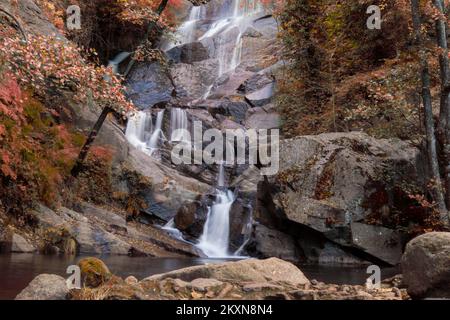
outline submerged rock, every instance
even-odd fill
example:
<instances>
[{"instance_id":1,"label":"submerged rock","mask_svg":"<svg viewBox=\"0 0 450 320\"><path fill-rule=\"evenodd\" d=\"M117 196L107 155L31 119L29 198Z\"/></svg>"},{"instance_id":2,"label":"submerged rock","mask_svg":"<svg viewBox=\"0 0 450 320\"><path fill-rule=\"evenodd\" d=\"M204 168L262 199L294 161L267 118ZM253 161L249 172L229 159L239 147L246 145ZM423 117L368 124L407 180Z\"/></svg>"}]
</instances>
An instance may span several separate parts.
<instances>
[{"instance_id":1,"label":"submerged rock","mask_svg":"<svg viewBox=\"0 0 450 320\"><path fill-rule=\"evenodd\" d=\"M65 279L60 276L56 275L45 274L41 274L33 279L28 286L24 289L16 296L15 300L66 300L69 292Z\"/></svg>"},{"instance_id":2,"label":"submerged rock","mask_svg":"<svg viewBox=\"0 0 450 320\"><path fill-rule=\"evenodd\" d=\"M415 298L450 298L450 233L446 232L433 232L417 237L408 243L401 262L401 266L403 274L403 283L407 286L408 294Z\"/></svg>"}]
</instances>

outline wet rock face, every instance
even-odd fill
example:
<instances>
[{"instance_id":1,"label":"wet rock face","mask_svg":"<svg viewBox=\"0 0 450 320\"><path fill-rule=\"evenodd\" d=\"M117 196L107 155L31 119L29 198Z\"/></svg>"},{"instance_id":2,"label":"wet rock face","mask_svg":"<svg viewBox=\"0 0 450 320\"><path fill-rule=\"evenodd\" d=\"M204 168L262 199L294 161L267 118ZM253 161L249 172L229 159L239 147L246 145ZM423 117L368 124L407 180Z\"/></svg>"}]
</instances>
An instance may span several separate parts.
<instances>
[{"instance_id":1,"label":"wet rock face","mask_svg":"<svg viewBox=\"0 0 450 320\"><path fill-rule=\"evenodd\" d=\"M403 257L401 263L404 284L407 286L408 294L415 298L450 298L450 233L438 232L433 232L417 237L408 243Z\"/></svg>"},{"instance_id":2,"label":"wet rock face","mask_svg":"<svg viewBox=\"0 0 450 320\"><path fill-rule=\"evenodd\" d=\"M181 63L192 64L193 62L197 62L209 59L210 55L208 50L203 43L199 42L192 42L194 43L189 43L179 46L173 48L166 52L168 59L173 63Z\"/></svg>"},{"instance_id":3,"label":"wet rock face","mask_svg":"<svg viewBox=\"0 0 450 320\"><path fill-rule=\"evenodd\" d=\"M246 102L234 101L230 101L224 100L226 101L220 101L207 109L211 114L217 118L217 115L222 115L222 116L231 118L231 120L237 123L241 123L245 120L247 111L250 106Z\"/></svg>"},{"instance_id":4,"label":"wet rock face","mask_svg":"<svg viewBox=\"0 0 450 320\"><path fill-rule=\"evenodd\" d=\"M230 233L229 248L230 252L235 252L240 249L240 248L250 236L250 227L252 211L251 207L247 206L241 199L237 199L232 205L230 211Z\"/></svg>"},{"instance_id":5,"label":"wet rock face","mask_svg":"<svg viewBox=\"0 0 450 320\"><path fill-rule=\"evenodd\" d=\"M365 220L369 217L379 217L381 221L388 218L393 209L388 197L381 199L382 203L375 203L371 197L381 189L388 193L395 184L404 181L420 181L422 167L419 150L405 142L394 140L377 140L363 133L337 133L303 137L282 142L280 148L280 172L268 181L273 196L271 215L281 215L283 219L311 228L320 233L327 239L345 247L352 247L389 264L399 264L403 242L402 236L397 232L384 227L371 225Z\"/></svg>"},{"instance_id":6,"label":"wet rock face","mask_svg":"<svg viewBox=\"0 0 450 320\"><path fill-rule=\"evenodd\" d=\"M165 68L160 64L156 62L154 63L139 63L138 66L133 69L129 75L127 86L127 95L139 109L143 110L151 107L156 104L170 101L174 93L174 88L168 75L163 68Z\"/></svg>"}]
</instances>

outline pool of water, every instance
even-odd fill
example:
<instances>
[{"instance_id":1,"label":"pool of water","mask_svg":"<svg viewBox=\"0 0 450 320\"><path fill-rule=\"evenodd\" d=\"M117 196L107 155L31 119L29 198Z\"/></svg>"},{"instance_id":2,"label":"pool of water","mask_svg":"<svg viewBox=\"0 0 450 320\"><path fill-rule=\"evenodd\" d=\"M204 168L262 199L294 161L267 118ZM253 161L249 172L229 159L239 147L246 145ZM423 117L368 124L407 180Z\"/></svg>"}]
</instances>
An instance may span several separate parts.
<instances>
[{"instance_id":1,"label":"pool of water","mask_svg":"<svg viewBox=\"0 0 450 320\"><path fill-rule=\"evenodd\" d=\"M43 273L57 274L67 278L66 271L67 267L77 263L82 257L47 256L43 255L23 254L13 254L11 255L0 255L0 300L13 299L36 276ZM152 275L171 271L182 268L209 263L221 263L229 260L218 259L166 258L149 258L145 257L133 258L122 256L106 256L100 258L104 261L113 273L119 276L124 277L132 275L141 280L142 279ZM315 279L326 283L343 284L363 284L368 276L365 268L357 268L307 265L299 267L309 279ZM393 269L384 269L382 272L382 278L387 278L395 275L397 270Z\"/></svg>"}]
</instances>

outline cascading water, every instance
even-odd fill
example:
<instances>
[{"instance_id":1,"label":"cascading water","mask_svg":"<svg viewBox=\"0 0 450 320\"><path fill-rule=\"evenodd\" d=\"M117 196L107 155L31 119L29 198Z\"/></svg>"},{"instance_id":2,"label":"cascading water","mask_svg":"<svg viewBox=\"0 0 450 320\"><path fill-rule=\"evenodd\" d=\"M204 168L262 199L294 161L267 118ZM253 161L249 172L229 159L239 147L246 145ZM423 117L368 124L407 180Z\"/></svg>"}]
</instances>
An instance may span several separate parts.
<instances>
[{"instance_id":1,"label":"cascading water","mask_svg":"<svg viewBox=\"0 0 450 320\"><path fill-rule=\"evenodd\" d=\"M240 1L242 0L233 0L232 4L228 10L220 10L219 15L215 17L215 21L203 36L198 39L199 42L209 38L215 37L217 44L215 55L219 62L219 66L218 77L219 77L228 72L235 70L239 65L241 61L242 47L242 36L250 22L249 17L262 11L262 7L260 6L258 1L250 0ZM231 38L232 46L229 45L230 41L230 33L232 34ZM235 37L233 41L233 36Z\"/></svg>"},{"instance_id":2,"label":"cascading water","mask_svg":"<svg viewBox=\"0 0 450 320\"><path fill-rule=\"evenodd\" d=\"M164 139L164 135L162 131L162 125L164 114L164 110L160 110L157 115L157 119L155 125L152 124L152 119L151 114L143 111L136 112L129 116L125 134L127 141L136 148L151 155L153 155L159 148L159 144L162 139Z\"/></svg>"},{"instance_id":3,"label":"cascading water","mask_svg":"<svg viewBox=\"0 0 450 320\"><path fill-rule=\"evenodd\" d=\"M187 44L185 43L190 43L196 40L195 37L196 26L197 22L203 18L204 14L205 8L201 6L192 6L191 10L187 20L181 25L174 35L175 39L169 41L165 41L161 47L163 51L167 51L178 45Z\"/></svg>"},{"instance_id":4,"label":"cascading water","mask_svg":"<svg viewBox=\"0 0 450 320\"><path fill-rule=\"evenodd\" d=\"M172 108L171 111L170 130L171 134L170 141L173 142L181 142L190 143L190 136L188 136L188 121L187 114L186 110L179 108Z\"/></svg>"},{"instance_id":5,"label":"cascading water","mask_svg":"<svg viewBox=\"0 0 450 320\"><path fill-rule=\"evenodd\" d=\"M147 142L149 135L152 131L152 126L151 115L145 112L139 111L141 112L136 112L129 116L125 134L127 141L136 148L144 151L147 147Z\"/></svg>"},{"instance_id":6,"label":"cascading water","mask_svg":"<svg viewBox=\"0 0 450 320\"><path fill-rule=\"evenodd\" d=\"M148 143L148 147L150 151L150 154L153 155L159 148L159 144L162 139L164 139L164 135L162 131L162 125L164 114L164 110L158 111L156 123L152 134Z\"/></svg>"},{"instance_id":7,"label":"cascading water","mask_svg":"<svg viewBox=\"0 0 450 320\"><path fill-rule=\"evenodd\" d=\"M218 69L216 79L220 78L225 74L235 71L241 63L243 48L243 36L253 20L253 16L259 13L263 10L258 0L231 0L224 3L223 7L211 11L209 6L192 7L188 19L181 25L175 36L178 40L172 41L167 41L160 46L166 51L178 45L198 41L203 43L209 50L210 58L218 60ZM247 239L236 252L230 252L230 211L236 199L235 194L226 187L224 164L220 164L218 176L215 201L208 209L207 219L197 245L208 257L221 258L237 257L245 246ZM182 136L181 132L187 132L188 125L186 111L178 108L172 108L171 113L171 123L170 140L174 142L182 142L188 140L187 137ZM178 238L183 239L182 235L175 227L174 221L172 219L164 228ZM203 99L207 99L215 88L214 83L205 86ZM252 227L251 219L243 228L244 235L248 236ZM201 25L203 27L209 24L209 28L199 37L195 36L201 32L197 27ZM158 136L156 125L151 138Z\"/></svg>"},{"instance_id":8,"label":"cascading water","mask_svg":"<svg viewBox=\"0 0 450 320\"><path fill-rule=\"evenodd\" d=\"M218 185L216 199L212 206L208 208L207 219L205 223L203 232L199 240L198 246L208 257L219 258L233 257L234 255L229 252L230 219L230 212L232 205L236 199L234 194L232 191L225 188L225 170L223 162L219 168L219 172L217 182Z\"/></svg>"},{"instance_id":9,"label":"cascading water","mask_svg":"<svg viewBox=\"0 0 450 320\"><path fill-rule=\"evenodd\" d=\"M204 227L203 233L197 246L209 257L220 258L232 257L228 249L229 245L230 225L230 210L232 205L235 200L234 193L230 190L217 190L216 202L209 208L208 213L207 220Z\"/></svg>"}]
</instances>

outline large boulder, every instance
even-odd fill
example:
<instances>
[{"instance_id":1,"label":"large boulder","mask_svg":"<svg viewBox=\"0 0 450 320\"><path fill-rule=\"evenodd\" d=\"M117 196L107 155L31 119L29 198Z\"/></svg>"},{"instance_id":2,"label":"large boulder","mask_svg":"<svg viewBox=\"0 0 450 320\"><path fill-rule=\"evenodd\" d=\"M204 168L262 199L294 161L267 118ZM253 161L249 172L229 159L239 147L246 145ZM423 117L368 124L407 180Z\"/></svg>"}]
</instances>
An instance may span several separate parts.
<instances>
[{"instance_id":1,"label":"large boulder","mask_svg":"<svg viewBox=\"0 0 450 320\"><path fill-rule=\"evenodd\" d=\"M149 211L164 220L168 221L176 215L178 209L187 201L194 201L200 196L207 193L211 187L205 183L193 178L187 176L178 171L181 167L173 168L157 160L137 149L131 148L128 158L124 165L131 171L135 172L141 176L146 177L151 180L152 192L149 197L148 201Z\"/></svg>"},{"instance_id":2,"label":"large boulder","mask_svg":"<svg viewBox=\"0 0 450 320\"><path fill-rule=\"evenodd\" d=\"M176 64L171 67L171 72L178 96L183 98L192 100L201 98L206 94L207 90L215 81L218 71L218 67L219 65L217 59L208 59L206 60L188 63L180 63Z\"/></svg>"},{"instance_id":3,"label":"large boulder","mask_svg":"<svg viewBox=\"0 0 450 320\"><path fill-rule=\"evenodd\" d=\"M403 281L407 288L409 295L414 298L450 298L450 233L446 232L433 232L417 237L408 243L401 262L401 266L403 274Z\"/></svg>"},{"instance_id":4,"label":"large boulder","mask_svg":"<svg viewBox=\"0 0 450 320\"><path fill-rule=\"evenodd\" d=\"M221 264L211 264L191 267L149 277L142 281L158 281L169 278L176 279L180 279L184 281L192 281L199 278L213 278L221 281L236 282L240 283L245 282L260 282L287 283L293 285L303 285L310 282L299 269L291 263L275 258L264 260L257 260L253 259L234 262L229 262Z\"/></svg>"},{"instance_id":5,"label":"large boulder","mask_svg":"<svg viewBox=\"0 0 450 320\"><path fill-rule=\"evenodd\" d=\"M407 142L396 140L379 140L360 132L323 134L316 136L308 136L282 141L280 145L280 169L277 175L269 178L267 183L261 185L260 190L269 188L272 199L265 207L270 209L269 215L275 216L292 223L305 226L320 233L329 240L344 247L356 249L392 265L398 264L401 258L402 238L400 233L379 225L390 221L392 215L404 209L398 204L407 201L407 197L400 199L402 182L420 182L425 175L420 151Z\"/></svg>"},{"instance_id":6,"label":"large boulder","mask_svg":"<svg viewBox=\"0 0 450 320\"><path fill-rule=\"evenodd\" d=\"M192 43L186 44L181 47L180 59L182 63L191 63L205 60L209 59L209 53L207 49L202 43L198 42L196 42Z\"/></svg>"},{"instance_id":7,"label":"large boulder","mask_svg":"<svg viewBox=\"0 0 450 320\"><path fill-rule=\"evenodd\" d=\"M257 107L261 107L271 102L274 96L275 90L275 83L269 83L260 89L251 93L247 94L245 98L252 106Z\"/></svg>"},{"instance_id":8,"label":"large boulder","mask_svg":"<svg viewBox=\"0 0 450 320\"><path fill-rule=\"evenodd\" d=\"M66 300L69 290L67 286L66 281L63 277L56 275L45 274L41 274L33 279L28 286L24 289L16 296L15 300Z\"/></svg>"}]
</instances>

